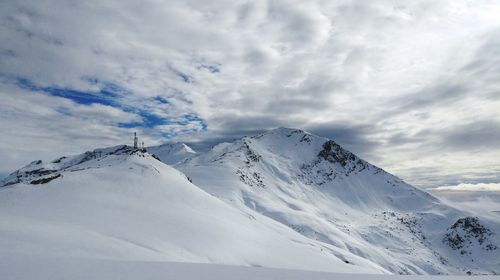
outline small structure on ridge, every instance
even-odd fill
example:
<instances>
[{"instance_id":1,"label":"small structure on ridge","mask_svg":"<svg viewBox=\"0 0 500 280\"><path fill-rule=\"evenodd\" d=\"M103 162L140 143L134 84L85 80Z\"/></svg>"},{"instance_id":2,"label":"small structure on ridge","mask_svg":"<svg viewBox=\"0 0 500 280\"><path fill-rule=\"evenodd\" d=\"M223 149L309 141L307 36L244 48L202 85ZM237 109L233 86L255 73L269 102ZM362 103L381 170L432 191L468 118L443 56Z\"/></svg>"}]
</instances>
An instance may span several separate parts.
<instances>
[{"instance_id":1,"label":"small structure on ridge","mask_svg":"<svg viewBox=\"0 0 500 280\"><path fill-rule=\"evenodd\" d=\"M138 149L138 138L136 134L136 132L134 132L134 142L133 147L134 149Z\"/></svg>"}]
</instances>

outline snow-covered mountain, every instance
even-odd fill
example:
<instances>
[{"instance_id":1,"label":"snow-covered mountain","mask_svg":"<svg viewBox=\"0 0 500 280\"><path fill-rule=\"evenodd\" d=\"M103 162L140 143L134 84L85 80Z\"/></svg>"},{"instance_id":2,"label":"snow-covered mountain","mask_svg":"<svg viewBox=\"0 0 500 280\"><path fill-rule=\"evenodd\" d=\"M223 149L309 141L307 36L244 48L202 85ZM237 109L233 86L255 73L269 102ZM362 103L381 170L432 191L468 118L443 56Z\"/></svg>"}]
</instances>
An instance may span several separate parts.
<instances>
[{"instance_id":1,"label":"snow-covered mountain","mask_svg":"<svg viewBox=\"0 0 500 280\"><path fill-rule=\"evenodd\" d=\"M37 257L100 259L143 262L158 261L195 262L342 272L422 274L494 274L500 272L499 222L486 217L474 217L470 213L447 206L438 199L354 155L331 140L293 129L280 128L252 137L245 137L230 143L221 143L205 153L197 154L183 144L171 144L148 148L148 152L123 146L99 149L79 155L59 158L49 163L35 161L0 181L0 257L23 260L22 256Z\"/></svg>"},{"instance_id":2,"label":"snow-covered mountain","mask_svg":"<svg viewBox=\"0 0 500 280\"><path fill-rule=\"evenodd\" d=\"M175 143L166 143L158 146L154 146L146 148L147 151L159 157L162 162L172 165L179 163L187 159L194 157L197 153L187 145L185 143L177 142Z\"/></svg>"},{"instance_id":3,"label":"snow-covered mountain","mask_svg":"<svg viewBox=\"0 0 500 280\"><path fill-rule=\"evenodd\" d=\"M175 166L192 179L194 183L213 195L242 210L252 210L290 227L305 237L331 245L340 250L344 250L375 263L394 273L411 274L470 273L500 273L500 255L498 234L500 230L499 221L473 217L468 213L447 206L435 197L368 163L331 140L313 135L300 130L280 128L252 137L246 137L231 143L221 143L208 152Z\"/></svg>"},{"instance_id":4,"label":"snow-covered mountain","mask_svg":"<svg viewBox=\"0 0 500 280\"><path fill-rule=\"evenodd\" d=\"M342 253L353 262L348 264L336 254L333 246L312 240L269 218L249 210L236 208L207 193L193 184L179 171L159 161L149 153L126 146L118 146L113 148L99 149L79 155L59 158L49 163L36 161L13 173L0 184L0 224L0 259L12 259L21 261L26 258L64 258L140 262L161 262L165 261L211 263L288 268L325 271L383 273L387 271L372 262L347 252Z\"/></svg>"}]
</instances>

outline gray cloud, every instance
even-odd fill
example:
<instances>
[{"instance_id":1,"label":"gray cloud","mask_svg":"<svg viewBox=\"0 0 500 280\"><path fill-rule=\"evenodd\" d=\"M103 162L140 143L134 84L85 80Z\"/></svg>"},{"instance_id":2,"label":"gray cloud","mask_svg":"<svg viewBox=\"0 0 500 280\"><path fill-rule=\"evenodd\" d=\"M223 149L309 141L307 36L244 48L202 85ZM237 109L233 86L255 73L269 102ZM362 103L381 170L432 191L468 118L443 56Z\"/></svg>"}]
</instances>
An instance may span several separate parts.
<instances>
[{"instance_id":1,"label":"gray cloud","mask_svg":"<svg viewBox=\"0 0 500 280\"><path fill-rule=\"evenodd\" d=\"M0 127L17 127L19 131L0 141L0 154L8 159L0 170L11 170L33 158L33 142L42 143L36 155L57 157L60 153L97 145L108 145L125 140L131 129L115 126L119 122L140 117L122 109L103 106L64 103L62 99L46 96L43 102L25 92L21 94L11 87L12 79L24 78L39 86L48 86L97 93L98 89L92 79L115 84L126 91L123 102L143 108L160 116L177 119L186 114L196 114L206 122L209 130L196 129L190 134L177 123L139 131L150 144L165 140L159 130L171 132L174 140L186 141L205 148L219 141L232 139L280 126L301 128L334 139L354 152L419 186L435 185L456 178L460 180L489 180L499 163L500 148L491 139L498 136L500 75L499 4L489 1L436 1L426 0L395 4L390 1L210 1L118 1L78 2L42 1L3 1L0 5L0 72L3 96L10 97L8 102L2 102L2 112L11 112L14 123L1 118ZM73 116L63 115L52 103L67 108ZM159 96L170 103L144 102ZM87 127L93 136L84 135L77 127Z\"/></svg>"},{"instance_id":2,"label":"gray cloud","mask_svg":"<svg viewBox=\"0 0 500 280\"><path fill-rule=\"evenodd\" d=\"M454 127L447 131L441 132L443 146L447 146L456 149L480 150L483 149L500 149L500 122L483 120Z\"/></svg>"},{"instance_id":3,"label":"gray cloud","mask_svg":"<svg viewBox=\"0 0 500 280\"><path fill-rule=\"evenodd\" d=\"M380 157L376 153L377 148L381 144L369 136L374 132L374 127L369 125L355 125L336 123L330 123L328 124L316 125L306 128L310 132L327 138L332 139L347 149L352 151L363 157L373 160Z\"/></svg>"},{"instance_id":4,"label":"gray cloud","mask_svg":"<svg viewBox=\"0 0 500 280\"><path fill-rule=\"evenodd\" d=\"M496 191L500 192L500 183L481 183L477 184L464 184L454 185L440 186L433 189L436 191L459 191L457 192L466 191L484 191L489 192Z\"/></svg>"},{"instance_id":5,"label":"gray cloud","mask_svg":"<svg viewBox=\"0 0 500 280\"><path fill-rule=\"evenodd\" d=\"M493 219L498 219L500 216L500 191L464 191L434 191L431 189L430 191L436 196L455 207L462 210L470 211L474 213L480 214L484 216L488 216Z\"/></svg>"},{"instance_id":6,"label":"gray cloud","mask_svg":"<svg viewBox=\"0 0 500 280\"><path fill-rule=\"evenodd\" d=\"M411 95L403 97L395 102L397 107L396 113L407 113L412 110L420 110L435 106L449 106L463 98L463 96L469 93L466 85L458 85L451 82L443 82L443 83L426 88Z\"/></svg>"}]
</instances>

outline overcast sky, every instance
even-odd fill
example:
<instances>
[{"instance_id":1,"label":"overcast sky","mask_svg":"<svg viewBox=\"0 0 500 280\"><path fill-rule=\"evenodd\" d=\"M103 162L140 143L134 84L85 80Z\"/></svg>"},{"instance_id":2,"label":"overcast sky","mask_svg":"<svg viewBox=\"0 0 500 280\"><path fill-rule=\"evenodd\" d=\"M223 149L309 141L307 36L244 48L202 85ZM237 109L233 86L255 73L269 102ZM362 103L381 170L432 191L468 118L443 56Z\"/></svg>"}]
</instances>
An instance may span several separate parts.
<instances>
[{"instance_id":1,"label":"overcast sky","mask_svg":"<svg viewBox=\"0 0 500 280\"><path fill-rule=\"evenodd\" d=\"M279 1L194 0L138 1L34 1L0 1L0 174L4 175L36 159L49 160L61 155L81 152L85 150L130 142L132 132L137 130L148 145L169 141L186 141L200 147L281 126L300 128L335 140L360 156L415 185L425 187L463 184L498 187L500 178L500 1L427 0L413 1Z\"/></svg>"}]
</instances>

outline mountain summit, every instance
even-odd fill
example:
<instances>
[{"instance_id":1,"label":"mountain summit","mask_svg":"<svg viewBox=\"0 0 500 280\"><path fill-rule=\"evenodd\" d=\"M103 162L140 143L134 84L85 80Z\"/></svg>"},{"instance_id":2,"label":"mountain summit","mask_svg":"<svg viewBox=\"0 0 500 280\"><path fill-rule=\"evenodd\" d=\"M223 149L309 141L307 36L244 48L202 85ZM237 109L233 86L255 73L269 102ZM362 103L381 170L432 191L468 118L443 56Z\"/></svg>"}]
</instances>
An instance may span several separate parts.
<instances>
[{"instance_id":1,"label":"mountain summit","mask_svg":"<svg viewBox=\"0 0 500 280\"><path fill-rule=\"evenodd\" d=\"M194 183L208 192L241 209L250 209L269 217L291 228L306 237L326 243L374 262L394 273L406 274L465 273L491 273L500 269L495 261L500 255L492 232L499 232L499 222L485 219L477 222L482 226L494 229L482 242L480 237L468 233L466 242L474 248L465 251L449 245L450 231L460 219L469 219L470 214L447 206L428 193L406 183L402 180L367 162L342 147L333 140L317 136L301 130L288 128L278 128L255 136L242 138L231 143L219 144L209 151L182 163L176 167L190 177Z\"/></svg>"},{"instance_id":2,"label":"mountain summit","mask_svg":"<svg viewBox=\"0 0 500 280\"><path fill-rule=\"evenodd\" d=\"M162 162L170 165L174 165L192 157L196 156L197 153L187 145L184 143L177 142L175 143L168 143L157 146L149 147L148 146L147 151L154 154L160 158Z\"/></svg>"}]
</instances>

